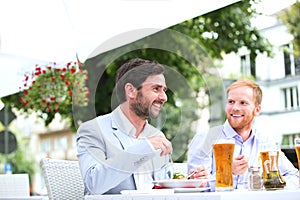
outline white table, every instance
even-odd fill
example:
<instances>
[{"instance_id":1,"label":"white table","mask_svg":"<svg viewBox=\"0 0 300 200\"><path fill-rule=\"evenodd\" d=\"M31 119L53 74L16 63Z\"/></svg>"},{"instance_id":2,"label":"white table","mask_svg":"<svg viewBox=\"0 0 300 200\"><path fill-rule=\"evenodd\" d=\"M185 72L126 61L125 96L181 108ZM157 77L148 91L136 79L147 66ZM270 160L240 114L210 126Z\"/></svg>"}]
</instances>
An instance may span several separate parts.
<instances>
[{"instance_id":1,"label":"white table","mask_svg":"<svg viewBox=\"0 0 300 200\"><path fill-rule=\"evenodd\" d=\"M288 190L266 191L255 191L241 190L237 190L230 192L206 192L184 193L176 193L170 194L170 191L166 194L156 193L158 192L151 193L151 192L143 194L139 193L134 194L102 195L89 195L85 196L85 200L194 200L198 199L205 200L269 200L267 199L276 200L300 200L300 189L296 190Z\"/></svg>"},{"instance_id":2,"label":"white table","mask_svg":"<svg viewBox=\"0 0 300 200\"><path fill-rule=\"evenodd\" d=\"M0 197L0 200L48 200L48 197L44 196L30 196L26 197Z\"/></svg>"}]
</instances>

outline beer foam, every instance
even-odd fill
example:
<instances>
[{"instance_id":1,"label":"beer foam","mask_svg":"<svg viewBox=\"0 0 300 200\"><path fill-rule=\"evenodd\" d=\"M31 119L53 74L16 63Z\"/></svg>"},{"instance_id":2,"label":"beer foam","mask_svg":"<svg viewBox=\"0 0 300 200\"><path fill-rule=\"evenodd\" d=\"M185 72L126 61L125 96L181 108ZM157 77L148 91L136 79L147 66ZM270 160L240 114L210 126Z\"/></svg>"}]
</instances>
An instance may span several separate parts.
<instances>
[{"instance_id":1,"label":"beer foam","mask_svg":"<svg viewBox=\"0 0 300 200\"><path fill-rule=\"evenodd\" d=\"M214 143L217 144L229 144L227 143L231 144L235 144L235 142L234 138L229 138L225 139L219 139Z\"/></svg>"}]
</instances>

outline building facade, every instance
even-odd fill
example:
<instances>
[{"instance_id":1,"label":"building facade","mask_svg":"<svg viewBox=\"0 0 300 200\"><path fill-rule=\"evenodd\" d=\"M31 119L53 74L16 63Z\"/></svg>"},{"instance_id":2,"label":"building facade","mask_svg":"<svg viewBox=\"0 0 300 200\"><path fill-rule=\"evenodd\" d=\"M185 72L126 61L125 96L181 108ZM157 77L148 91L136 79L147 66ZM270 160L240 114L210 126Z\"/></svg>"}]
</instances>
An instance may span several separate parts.
<instances>
[{"instance_id":1,"label":"building facade","mask_svg":"<svg viewBox=\"0 0 300 200\"><path fill-rule=\"evenodd\" d=\"M262 132L266 136L281 144L281 148L286 150L288 152L294 149L294 137L300 137L300 127L297 121L300 117L300 57L295 57L286 50L293 48L292 43L292 37L288 32L286 27L282 24L277 16L278 12L274 13L274 14L262 16L263 19L259 18L256 22L264 22L264 24L257 24L257 26L261 32L274 46L273 50L274 56L272 57L268 57L264 54L258 55L254 62L250 62L250 55L248 51L242 48L238 53L233 53L224 55L223 63L223 67L221 71L224 80L234 77L251 76L260 84L263 91L263 95L262 110L259 116L255 119L255 124ZM294 161L295 158L290 158Z\"/></svg>"}]
</instances>

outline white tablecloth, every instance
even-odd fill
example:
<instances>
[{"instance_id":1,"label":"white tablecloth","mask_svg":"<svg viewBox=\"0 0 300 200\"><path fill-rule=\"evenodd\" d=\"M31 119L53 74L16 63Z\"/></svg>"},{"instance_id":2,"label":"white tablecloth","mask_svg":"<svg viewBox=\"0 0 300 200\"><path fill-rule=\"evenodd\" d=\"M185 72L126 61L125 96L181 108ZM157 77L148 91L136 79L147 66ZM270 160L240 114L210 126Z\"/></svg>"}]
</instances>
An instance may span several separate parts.
<instances>
[{"instance_id":1,"label":"white tablecloth","mask_svg":"<svg viewBox=\"0 0 300 200\"><path fill-rule=\"evenodd\" d=\"M237 190L230 192L205 192L183 193L175 193L171 194L170 192L166 192L166 194L159 193L155 192L151 193L152 192L145 192L144 194L140 193L136 193L115 195L89 195L85 196L85 200L194 200L198 199L205 200L266 200L270 199L275 200L300 200L300 189L295 190L287 190L265 191L255 191L241 190Z\"/></svg>"}]
</instances>

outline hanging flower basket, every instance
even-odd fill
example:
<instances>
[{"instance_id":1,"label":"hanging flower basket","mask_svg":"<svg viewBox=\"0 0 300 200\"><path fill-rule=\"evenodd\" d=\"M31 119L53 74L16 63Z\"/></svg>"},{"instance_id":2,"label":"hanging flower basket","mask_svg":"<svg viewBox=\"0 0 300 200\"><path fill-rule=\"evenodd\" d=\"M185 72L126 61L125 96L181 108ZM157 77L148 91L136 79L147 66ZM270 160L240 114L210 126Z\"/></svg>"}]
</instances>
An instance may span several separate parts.
<instances>
[{"instance_id":1,"label":"hanging flower basket","mask_svg":"<svg viewBox=\"0 0 300 200\"><path fill-rule=\"evenodd\" d=\"M82 63L74 62L70 62L62 67L57 66L56 63L52 63L46 66L42 66L36 65L34 72L30 73L24 75L24 83L22 87L20 87L22 94L19 100L22 106L23 111L28 113L35 112L45 120L45 124L48 125L54 118L56 113L60 113L62 117L68 118L72 118L72 106L84 107L88 105L89 90L86 86L86 81L88 77L87 71L78 66Z\"/></svg>"}]
</instances>

